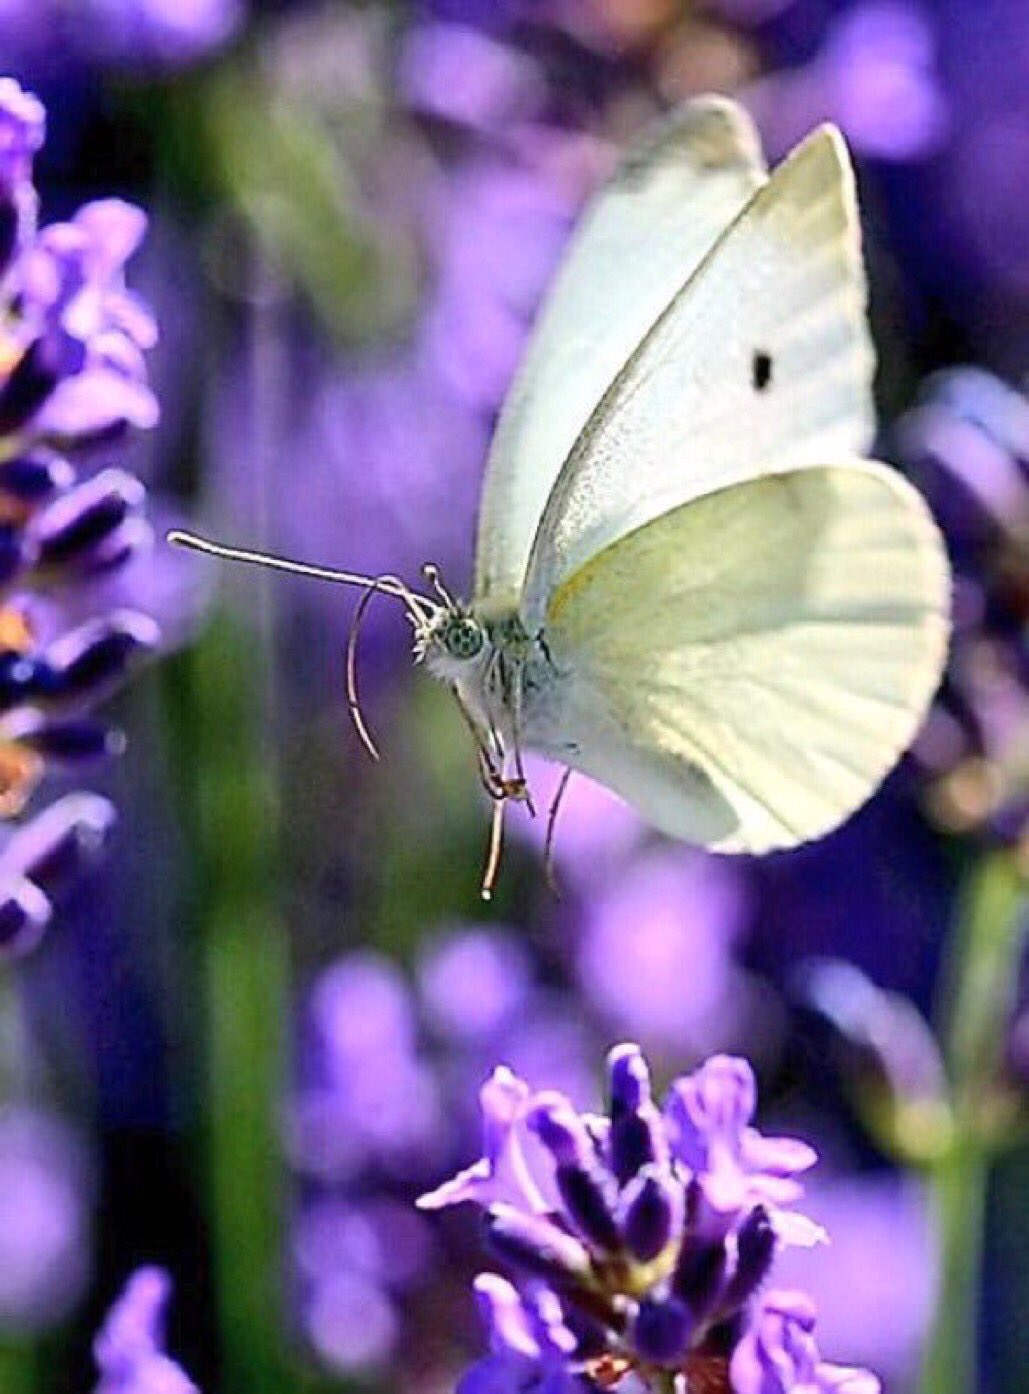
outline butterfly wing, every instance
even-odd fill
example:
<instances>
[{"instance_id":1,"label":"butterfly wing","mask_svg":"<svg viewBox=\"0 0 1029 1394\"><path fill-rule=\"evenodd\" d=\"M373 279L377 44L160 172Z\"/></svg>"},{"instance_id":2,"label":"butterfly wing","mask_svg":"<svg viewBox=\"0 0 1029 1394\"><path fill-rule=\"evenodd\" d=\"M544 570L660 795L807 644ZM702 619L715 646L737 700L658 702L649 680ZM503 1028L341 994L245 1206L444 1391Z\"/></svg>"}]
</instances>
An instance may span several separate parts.
<instances>
[{"instance_id":1,"label":"butterfly wing","mask_svg":"<svg viewBox=\"0 0 1029 1394\"><path fill-rule=\"evenodd\" d=\"M534 541L521 608L528 631L538 629L553 591L609 543L685 502L750 477L865 453L873 431L871 384L874 362L865 313L866 298L853 179L845 146L837 131L825 126L809 137L750 199L618 374L572 449L549 498Z\"/></svg>"},{"instance_id":2,"label":"butterfly wing","mask_svg":"<svg viewBox=\"0 0 1029 1394\"><path fill-rule=\"evenodd\" d=\"M490 453L480 510L476 559L475 604L517 604L536 527L560 469L605 390L716 239L766 176L753 124L739 106L720 97L695 100L655 130L650 139L625 158L582 221L542 311L518 375L502 411Z\"/></svg>"},{"instance_id":3,"label":"butterfly wing","mask_svg":"<svg viewBox=\"0 0 1029 1394\"><path fill-rule=\"evenodd\" d=\"M601 551L557 590L548 609L545 632L562 693L540 742L546 753L607 784L664 832L720 850L759 852L800 843L829 831L865 801L893 765L917 728L939 680L947 637L948 573L939 535L920 496L897 473L873 462L856 462L775 474L717 491L645 525Z\"/></svg>"}]
</instances>

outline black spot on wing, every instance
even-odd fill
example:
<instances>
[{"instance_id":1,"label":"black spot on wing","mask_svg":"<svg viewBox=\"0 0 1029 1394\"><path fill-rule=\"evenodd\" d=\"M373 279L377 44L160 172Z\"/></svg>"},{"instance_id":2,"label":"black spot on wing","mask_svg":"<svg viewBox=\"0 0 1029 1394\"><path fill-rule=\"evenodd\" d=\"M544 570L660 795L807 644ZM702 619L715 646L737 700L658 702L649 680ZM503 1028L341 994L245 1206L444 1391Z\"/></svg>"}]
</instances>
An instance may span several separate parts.
<instances>
[{"instance_id":1,"label":"black spot on wing","mask_svg":"<svg viewBox=\"0 0 1029 1394\"><path fill-rule=\"evenodd\" d=\"M753 355L752 362L752 385L756 391L763 392L770 386L772 381L773 361L771 355L765 350L756 350Z\"/></svg>"}]
</instances>

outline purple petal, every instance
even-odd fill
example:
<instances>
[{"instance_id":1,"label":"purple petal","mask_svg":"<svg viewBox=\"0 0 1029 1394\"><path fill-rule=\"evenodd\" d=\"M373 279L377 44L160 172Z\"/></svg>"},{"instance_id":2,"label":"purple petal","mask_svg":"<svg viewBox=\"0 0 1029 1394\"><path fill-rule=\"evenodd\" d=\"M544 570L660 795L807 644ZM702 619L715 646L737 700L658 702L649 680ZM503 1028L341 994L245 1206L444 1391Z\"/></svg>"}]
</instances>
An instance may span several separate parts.
<instances>
[{"instance_id":1,"label":"purple petal","mask_svg":"<svg viewBox=\"0 0 1029 1394\"><path fill-rule=\"evenodd\" d=\"M59 887L93 861L107 845L116 817L114 806L106 798L89 793L73 793L63 797L19 827L12 835L0 854L0 882L26 875L48 891Z\"/></svg>"},{"instance_id":2,"label":"purple petal","mask_svg":"<svg viewBox=\"0 0 1029 1394\"><path fill-rule=\"evenodd\" d=\"M96 436L122 424L148 429L156 425L160 414L156 396L145 383L128 378L109 367L89 368L59 383L35 417L34 426L40 435L62 441L69 441Z\"/></svg>"},{"instance_id":3,"label":"purple petal","mask_svg":"<svg viewBox=\"0 0 1029 1394\"><path fill-rule=\"evenodd\" d=\"M171 1293L171 1282L167 1273L155 1267L144 1267L135 1272L110 1310L94 1344L94 1355L103 1377L126 1378L143 1362L159 1351L162 1342L164 1313Z\"/></svg>"},{"instance_id":4,"label":"purple petal","mask_svg":"<svg viewBox=\"0 0 1029 1394\"><path fill-rule=\"evenodd\" d=\"M75 214L73 224L85 234L88 243L89 269L90 278L105 283L114 279L128 260L139 248L145 236L148 223L147 215L139 207L117 198L106 198L85 203Z\"/></svg>"},{"instance_id":5,"label":"purple petal","mask_svg":"<svg viewBox=\"0 0 1029 1394\"><path fill-rule=\"evenodd\" d=\"M6 874L0 875L0 959L19 957L29 953L39 944L50 921L52 910L50 900L36 884L25 878Z\"/></svg>"},{"instance_id":6,"label":"purple petal","mask_svg":"<svg viewBox=\"0 0 1029 1394\"><path fill-rule=\"evenodd\" d=\"M473 1201L484 1206L499 1201L522 1205L531 1212L541 1213L549 1208L526 1150L527 1134L524 1122L532 1094L527 1084L505 1066L497 1068L480 1092L484 1139L484 1157L450 1181L419 1198L417 1204L424 1209L435 1209L465 1201Z\"/></svg>"}]
</instances>

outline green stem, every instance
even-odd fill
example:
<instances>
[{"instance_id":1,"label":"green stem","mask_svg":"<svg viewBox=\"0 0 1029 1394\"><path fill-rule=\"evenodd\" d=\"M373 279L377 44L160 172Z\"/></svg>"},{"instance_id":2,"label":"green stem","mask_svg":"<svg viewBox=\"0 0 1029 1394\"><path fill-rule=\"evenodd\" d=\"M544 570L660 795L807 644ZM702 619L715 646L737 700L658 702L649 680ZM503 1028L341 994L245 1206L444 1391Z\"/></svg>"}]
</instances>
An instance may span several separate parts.
<instances>
[{"instance_id":1,"label":"green stem","mask_svg":"<svg viewBox=\"0 0 1029 1394\"><path fill-rule=\"evenodd\" d=\"M955 938L946 988L950 1003L944 1022L944 1047L957 1107L968 1122L981 1112L985 1093L995 1080L1017 988L1017 968L1025 926L1021 923L1027 888L1012 856L999 850L979 860L970 872Z\"/></svg>"},{"instance_id":2,"label":"green stem","mask_svg":"<svg viewBox=\"0 0 1029 1394\"><path fill-rule=\"evenodd\" d=\"M23 980L18 966L3 965L0 969L0 1105L32 1098L32 1051L26 1024ZM0 1394L36 1394L38 1367L36 1343L29 1333L12 1330L0 1336Z\"/></svg>"},{"instance_id":3,"label":"green stem","mask_svg":"<svg viewBox=\"0 0 1029 1394\"><path fill-rule=\"evenodd\" d=\"M289 957L285 931L277 911L275 803L255 693L261 689L253 642L223 619L212 627L197 653L199 729L203 730L199 825L203 842L205 879L202 952L205 983L208 1057L210 1202L225 1394L280 1394L285 1385L282 1296L284 1173L278 1120L286 1056L284 1035L289 1012Z\"/></svg>"},{"instance_id":4,"label":"green stem","mask_svg":"<svg viewBox=\"0 0 1029 1394\"><path fill-rule=\"evenodd\" d=\"M941 1251L940 1285L935 1317L920 1381L921 1394L974 1394L977 1389L980 1296L987 1188L994 1142L991 1109L1017 982L1017 965L1022 949L1025 886L1011 858L1002 851L979 859L969 875L948 965L942 1038L952 1087L955 1140L928 1169L934 1194Z\"/></svg>"},{"instance_id":5,"label":"green stem","mask_svg":"<svg viewBox=\"0 0 1029 1394\"><path fill-rule=\"evenodd\" d=\"M921 1394L975 1394L977 1387L979 1308L988 1160L982 1150L975 1147L956 1147L934 1167L932 1175L941 1258L940 1282L935 1319L921 1377Z\"/></svg>"},{"instance_id":6,"label":"green stem","mask_svg":"<svg viewBox=\"0 0 1029 1394\"><path fill-rule=\"evenodd\" d=\"M37 1373L34 1346L28 1341L3 1340L0 1344L0 1394L33 1394L37 1387L36 1380Z\"/></svg>"}]
</instances>

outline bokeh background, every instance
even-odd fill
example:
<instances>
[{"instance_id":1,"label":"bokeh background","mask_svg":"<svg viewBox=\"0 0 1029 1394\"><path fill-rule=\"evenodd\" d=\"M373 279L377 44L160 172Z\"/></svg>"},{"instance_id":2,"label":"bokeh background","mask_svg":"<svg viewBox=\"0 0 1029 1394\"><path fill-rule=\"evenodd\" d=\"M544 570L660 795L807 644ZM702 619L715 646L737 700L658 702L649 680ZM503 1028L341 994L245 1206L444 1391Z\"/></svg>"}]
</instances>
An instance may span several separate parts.
<instances>
[{"instance_id":1,"label":"bokeh background","mask_svg":"<svg viewBox=\"0 0 1029 1394\"><path fill-rule=\"evenodd\" d=\"M311 561L409 576L431 558L456 590L468 587L475 508L489 434L539 301L580 208L624 144L660 111L700 91L736 93L754 113L773 161L823 118L842 125L858 166L879 360L880 450L928 492L956 563L956 637L946 685L918 747L849 826L816 846L762 861L717 859L659 840L602 790L574 781L557 832L558 901L544 885L540 830L516 809L494 903L477 897L487 817L467 736L445 693L411 669L407 623L387 603L369 613L360 648L363 703L384 755L372 766L346 719L342 663L353 599L338 588L210 566L157 547L147 583L171 650L118 701L131 744L117 766L94 781L121 810L109 858L67 897L45 943L0 985L0 1392L80 1394L96 1381L89 1346L103 1310L139 1262L160 1262L176 1282L169 1343L206 1394L350 1390L444 1392L479 1344L467 1282L479 1262L471 1220L425 1221L411 1199L478 1153L476 1089L496 1061L595 1104L604 1049L626 1036L642 1042L663 1081L716 1049L747 1053L761 1076L764 1120L813 1141L822 1154L810 1208L834 1233L832 1249L792 1257L790 1274L818 1299L824 1351L880 1371L891 1394L912 1394L935 1323L956 1322L980 1355L976 1390L1015 1394L1029 1382L1029 1157L1022 1136L1029 1039L1020 986L1019 900L996 881L1026 870L1029 797L1029 405L1019 392L1029 367L1029 18L1023 0L369 0L0 0L0 64L46 101L50 135L35 167L46 218L64 217L86 198L115 192L146 207L152 223L129 279L155 310L162 336L151 360L161 424L116 453L147 481L159 518ZM967 945L1002 939L986 999L989 1055L961 1056L947 1004L968 973ZM974 1095L1002 1119L988 1174L953 1197L939 1139L965 1126ZM979 1235L986 1232L980 1321L961 1328L939 1251Z\"/></svg>"}]
</instances>

